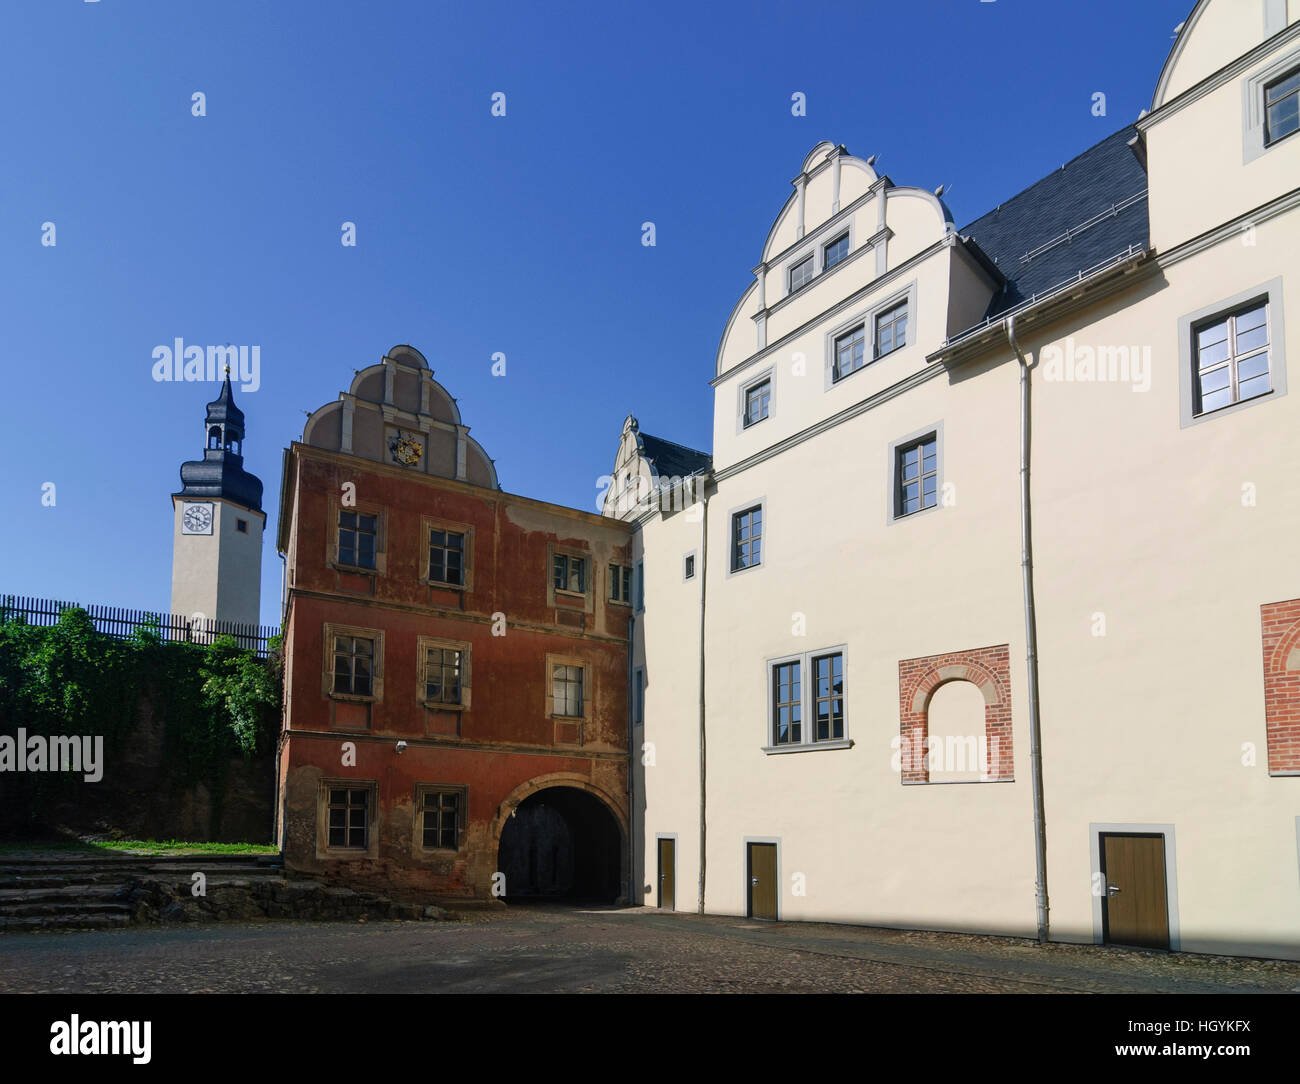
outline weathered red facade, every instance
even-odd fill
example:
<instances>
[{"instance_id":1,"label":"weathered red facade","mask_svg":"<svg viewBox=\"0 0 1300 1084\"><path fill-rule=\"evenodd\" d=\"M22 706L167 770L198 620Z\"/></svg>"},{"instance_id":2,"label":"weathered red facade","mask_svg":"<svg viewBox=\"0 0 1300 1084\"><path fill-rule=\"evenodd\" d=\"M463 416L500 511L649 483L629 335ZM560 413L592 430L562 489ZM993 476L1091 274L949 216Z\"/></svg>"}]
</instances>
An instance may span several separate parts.
<instances>
[{"instance_id":1,"label":"weathered red facade","mask_svg":"<svg viewBox=\"0 0 1300 1084\"><path fill-rule=\"evenodd\" d=\"M344 452L294 443L285 456L280 544L286 558L285 695L279 766L279 832L289 868L413 895L482 897L575 889L575 877L611 898L628 896L628 605L610 598L611 565L628 565L629 529L607 518ZM431 545L445 530L460 540L460 584L437 583L431 569ZM501 836L510 820L521 851L510 858L517 875L502 882ZM556 589L555 556L582 563L584 582ZM359 514L374 535L362 554L348 530ZM556 697L557 667L571 683L569 701ZM454 652L455 669L438 670L443 651Z\"/></svg>"}]
</instances>

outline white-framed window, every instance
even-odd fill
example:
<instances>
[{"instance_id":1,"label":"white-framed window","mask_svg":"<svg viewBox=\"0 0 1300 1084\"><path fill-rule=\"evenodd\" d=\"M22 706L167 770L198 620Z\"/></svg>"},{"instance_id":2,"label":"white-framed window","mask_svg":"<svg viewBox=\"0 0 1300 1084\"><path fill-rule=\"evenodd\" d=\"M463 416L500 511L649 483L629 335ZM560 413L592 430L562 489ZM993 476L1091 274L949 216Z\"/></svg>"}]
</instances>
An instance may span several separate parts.
<instances>
[{"instance_id":1,"label":"white-framed window","mask_svg":"<svg viewBox=\"0 0 1300 1084\"><path fill-rule=\"evenodd\" d=\"M1264 146L1269 147L1300 129L1300 66L1264 86Z\"/></svg>"},{"instance_id":2,"label":"white-framed window","mask_svg":"<svg viewBox=\"0 0 1300 1084\"><path fill-rule=\"evenodd\" d=\"M845 692L845 647L841 645L768 660L766 664L767 738L764 748L768 753L799 751L820 748L845 748L850 744L846 727Z\"/></svg>"},{"instance_id":3,"label":"white-framed window","mask_svg":"<svg viewBox=\"0 0 1300 1084\"><path fill-rule=\"evenodd\" d=\"M866 357L866 325L860 324L836 337L834 343L833 381L837 381L864 366Z\"/></svg>"},{"instance_id":4,"label":"white-framed window","mask_svg":"<svg viewBox=\"0 0 1300 1084\"><path fill-rule=\"evenodd\" d=\"M746 388L744 393L745 399L744 408L743 425L747 428L769 417L771 394L771 378L766 378Z\"/></svg>"},{"instance_id":5,"label":"white-framed window","mask_svg":"<svg viewBox=\"0 0 1300 1084\"><path fill-rule=\"evenodd\" d=\"M552 555L552 586L555 591L581 595L586 593L587 575L587 558L578 554L558 552Z\"/></svg>"},{"instance_id":6,"label":"white-framed window","mask_svg":"<svg viewBox=\"0 0 1300 1084\"><path fill-rule=\"evenodd\" d=\"M913 343L916 314L916 283L912 282L863 309L859 309L825 333L825 386L828 390L855 373Z\"/></svg>"},{"instance_id":7,"label":"white-framed window","mask_svg":"<svg viewBox=\"0 0 1300 1084\"><path fill-rule=\"evenodd\" d=\"M762 549L764 526L764 510L761 503L732 513L730 529L731 570L735 572L757 566L762 563Z\"/></svg>"},{"instance_id":8,"label":"white-framed window","mask_svg":"<svg viewBox=\"0 0 1300 1084\"><path fill-rule=\"evenodd\" d=\"M793 294L811 282L814 276L814 255L810 253L807 257L792 265L789 271L789 282L788 293Z\"/></svg>"},{"instance_id":9,"label":"white-framed window","mask_svg":"<svg viewBox=\"0 0 1300 1084\"><path fill-rule=\"evenodd\" d=\"M548 657L548 689L549 715L579 719L585 715L586 691L586 666L574 660Z\"/></svg>"},{"instance_id":10,"label":"white-framed window","mask_svg":"<svg viewBox=\"0 0 1300 1084\"><path fill-rule=\"evenodd\" d=\"M848 256L850 249L850 233L846 231L823 247L823 271L829 270L842 261Z\"/></svg>"},{"instance_id":11,"label":"white-framed window","mask_svg":"<svg viewBox=\"0 0 1300 1084\"><path fill-rule=\"evenodd\" d=\"M887 521L892 522L918 515L941 507L940 495L943 491L943 422L937 423L890 443L887 459Z\"/></svg>"},{"instance_id":12,"label":"white-framed window","mask_svg":"<svg viewBox=\"0 0 1300 1084\"><path fill-rule=\"evenodd\" d=\"M897 486L896 499L896 516L908 515L938 505L938 447L936 434L929 434L921 439L899 447L896 451L897 460L896 469Z\"/></svg>"},{"instance_id":13,"label":"white-framed window","mask_svg":"<svg viewBox=\"0 0 1300 1084\"><path fill-rule=\"evenodd\" d=\"M1242 112L1243 166L1263 156L1300 130L1300 46L1294 46L1270 63L1242 79Z\"/></svg>"},{"instance_id":14,"label":"white-framed window","mask_svg":"<svg viewBox=\"0 0 1300 1084\"><path fill-rule=\"evenodd\" d=\"M905 346L907 342L908 302L904 300L875 316L875 336L874 357L879 358Z\"/></svg>"},{"instance_id":15,"label":"white-framed window","mask_svg":"<svg viewBox=\"0 0 1300 1084\"><path fill-rule=\"evenodd\" d=\"M1280 276L1178 318L1180 409L1180 428L1186 428L1284 397L1287 392L1287 376L1283 284Z\"/></svg>"},{"instance_id":16,"label":"white-framed window","mask_svg":"<svg viewBox=\"0 0 1300 1084\"><path fill-rule=\"evenodd\" d=\"M1261 299L1196 325L1193 329L1196 376L1194 389L1196 414L1205 414L1271 392L1268 300Z\"/></svg>"}]
</instances>

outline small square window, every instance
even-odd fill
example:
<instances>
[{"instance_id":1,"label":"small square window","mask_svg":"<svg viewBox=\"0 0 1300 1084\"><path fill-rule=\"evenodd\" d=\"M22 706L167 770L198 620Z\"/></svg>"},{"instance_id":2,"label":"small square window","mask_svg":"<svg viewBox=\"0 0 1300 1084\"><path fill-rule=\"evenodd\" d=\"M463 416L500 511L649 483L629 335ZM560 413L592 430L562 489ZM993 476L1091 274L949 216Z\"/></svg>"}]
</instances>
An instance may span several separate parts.
<instances>
[{"instance_id":1,"label":"small square window","mask_svg":"<svg viewBox=\"0 0 1300 1084\"><path fill-rule=\"evenodd\" d=\"M748 427L768 417L770 408L771 392L771 379L766 379L745 390L744 426Z\"/></svg>"},{"instance_id":2,"label":"small square window","mask_svg":"<svg viewBox=\"0 0 1300 1084\"><path fill-rule=\"evenodd\" d=\"M732 571L738 571L761 564L761 550L763 527L761 506L757 506L732 515Z\"/></svg>"},{"instance_id":3,"label":"small square window","mask_svg":"<svg viewBox=\"0 0 1300 1084\"><path fill-rule=\"evenodd\" d=\"M695 554L688 554L684 559L684 579L688 580L694 578L695 574Z\"/></svg>"},{"instance_id":4,"label":"small square window","mask_svg":"<svg viewBox=\"0 0 1300 1084\"><path fill-rule=\"evenodd\" d=\"M899 447L896 452L896 475L895 516L903 516L936 506L938 469L937 436L932 434L919 441Z\"/></svg>"},{"instance_id":5,"label":"small square window","mask_svg":"<svg viewBox=\"0 0 1300 1084\"><path fill-rule=\"evenodd\" d=\"M1270 342L1267 300L1259 300L1228 314L1193 327L1195 413L1204 414L1272 391L1270 376Z\"/></svg>"},{"instance_id":6,"label":"small square window","mask_svg":"<svg viewBox=\"0 0 1300 1084\"><path fill-rule=\"evenodd\" d=\"M829 270L846 258L849 252L849 236L847 232L824 247L823 270Z\"/></svg>"},{"instance_id":7,"label":"small square window","mask_svg":"<svg viewBox=\"0 0 1300 1084\"><path fill-rule=\"evenodd\" d=\"M880 358L906 345L906 338L908 318L908 305L905 301L877 315L875 323L876 328L875 357Z\"/></svg>"},{"instance_id":8,"label":"small square window","mask_svg":"<svg viewBox=\"0 0 1300 1084\"><path fill-rule=\"evenodd\" d=\"M813 268L814 258L811 254L790 269L789 278L789 292L794 293L808 284L813 277Z\"/></svg>"},{"instance_id":9,"label":"small square window","mask_svg":"<svg viewBox=\"0 0 1300 1084\"><path fill-rule=\"evenodd\" d=\"M1268 146L1293 133L1300 127L1300 68L1264 86L1264 144Z\"/></svg>"},{"instance_id":10,"label":"small square window","mask_svg":"<svg viewBox=\"0 0 1300 1084\"><path fill-rule=\"evenodd\" d=\"M236 530L240 533L248 533L248 522L246 519L238 518L236 520Z\"/></svg>"},{"instance_id":11,"label":"small square window","mask_svg":"<svg viewBox=\"0 0 1300 1084\"><path fill-rule=\"evenodd\" d=\"M586 585L586 559L575 555L558 553L553 555L553 585L555 590L585 595Z\"/></svg>"}]
</instances>

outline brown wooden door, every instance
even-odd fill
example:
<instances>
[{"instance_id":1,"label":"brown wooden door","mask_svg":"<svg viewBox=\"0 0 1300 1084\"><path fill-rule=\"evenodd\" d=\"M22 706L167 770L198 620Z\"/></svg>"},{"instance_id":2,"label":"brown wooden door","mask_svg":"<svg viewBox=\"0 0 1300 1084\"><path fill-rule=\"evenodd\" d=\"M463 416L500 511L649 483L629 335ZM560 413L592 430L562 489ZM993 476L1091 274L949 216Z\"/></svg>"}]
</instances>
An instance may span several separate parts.
<instances>
[{"instance_id":1,"label":"brown wooden door","mask_svg":"<svg viewBox=\"0 0 1300 1084\"><path fill-rule=\"evenodd\" d=\"M1169 947L1167 892L1165 873L1164 837L1160 835L1103 834L1102 839L1102 869L1105 885L1103 901L1105 941L1112 944L1165 949Z\"/></svg>"},{"instance_id":2,"label":"brown wooden door","mask_svg":"<svg viewBox=\"0 0 1300 1084\"><path fill-rule=\"evenodd\" d=\"M748 843L747 848L748 916L757 919L777 920L777 848L775 844L763 843Z\"/></svg>"},{"instance_id":3,"label":"brown wooden door","mask_svg":"<svg viewBox=\"0 0 1300 1084\"><path fill-rule=\"evenodd\" d=\"M675 840L660 838L658 842L658 908L675 909Z\"/></svg>"}]
</instances>

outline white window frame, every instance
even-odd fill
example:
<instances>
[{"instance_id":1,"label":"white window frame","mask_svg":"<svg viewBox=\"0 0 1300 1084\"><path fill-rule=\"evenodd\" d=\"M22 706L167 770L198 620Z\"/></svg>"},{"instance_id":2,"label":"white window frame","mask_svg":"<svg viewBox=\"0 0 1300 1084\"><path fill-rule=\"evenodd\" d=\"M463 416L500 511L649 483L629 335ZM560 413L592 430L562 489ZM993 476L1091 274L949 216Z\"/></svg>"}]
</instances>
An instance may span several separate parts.
<instances>
[{"instance_id":1,"label":"white window frame","mask_svg":"<svg viewBox=\"0 0 1300 1084\"><path fill-rule=\"evenodd\" d=\"M1178 322L1180 409L1180 428L1186 428L1216 419L1281 398L1287 394L1287 377L1283 285L1282 277L1278 277L1181 317ZM1197 399L1195 383L1199 373L1198 358L1194 336L1195 329L1214 319L1226 316L1255 301L1265 301L1267 311L1266 320L1269 336L1269 369L1271 390L1267 393L1201 413L1195 411Z\"/></svg>"},{"instance_id":2,"label":"white window frame","mask_svg":"<svg viewBox=\"0 0 1300 1084\"><path fill-rule=\"evenodd\" d=\"M943 509L944 466L944 451L943 422L941 420L894 441L888 446L887 465L887 523L893 523L913 520ZM901 492L901 479L899 457L900 450L932 436L935 442L936 466L936 502L933 506L908 513L900 512L898 499Z\"/></svg>"},{"instance_id":3,"label":"white window frame","mask_svg":"<svg viewBox=\"0 0 1300 1084\"><path fill-rule=\"evenodd\" d=\"M1293 71L1300 68L1300 45L1279 57L1266 67L1258 70L1242 80L1242 109L1243 165L1248 164L1290 141L1300 130L1291 133L1269 144L1265 144L1266 121L1264 103L1265 87L1288 75Z\"/></svg>"},{"instance_id":4,"label":"white window frame","mask_svg":"<svg viewBox=\"0 0 1300 1084\"><path fill-rule=\"evenodd\" d=\"M850 749L853 745L850 729L851 713L848 706L849 670L847 645L842 643L812 650L773 657L764 661L765 735L762 751L768 755L800 752ZM844 737L839 739L815 740L815 716L816 692L812 665L814 659L833 654L841 655L844 686ZM798 743L775 744L776 715L773 694L774 672L776 668L794 662L800 663L801 738Z\"/></svg>"},{"instance_id":5,"label":"white window frame","mask_svg":"<svg viewBox=\"0 0 1300 1084\"><path fill-rule=\"evenodd\" d=\"M770 420L776 404L776 367L772 366L738 383L736 431L739 434L755 428L765 420ZM746 407L749 392L764 382L769 382L769 398L767 415L750 425L746 425L747 412Z\"/></svg>"},{"instance_id":6,"label":"white window frame","mask_svg":"<svg viewBox=\"0 0 1300 1084\"><path fill-rule=\"evenodd\" d=\"M728 512L725 521L727 559L725 565L727 577L742 575L764 567L767 563L770 554L768 528L769 519L766 497L761 497L737 505ZM760 510L762 523L760 559L757 563L741 568L734 567L734 535L735 519L737 515L750 511L756 508Z\"/></svg>"}]
</instances>

